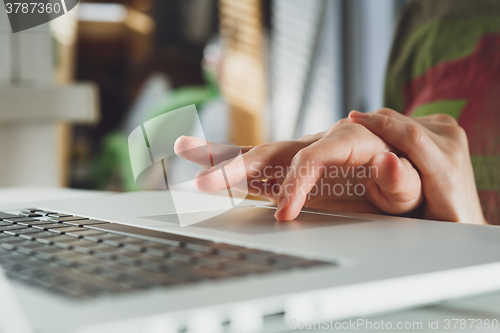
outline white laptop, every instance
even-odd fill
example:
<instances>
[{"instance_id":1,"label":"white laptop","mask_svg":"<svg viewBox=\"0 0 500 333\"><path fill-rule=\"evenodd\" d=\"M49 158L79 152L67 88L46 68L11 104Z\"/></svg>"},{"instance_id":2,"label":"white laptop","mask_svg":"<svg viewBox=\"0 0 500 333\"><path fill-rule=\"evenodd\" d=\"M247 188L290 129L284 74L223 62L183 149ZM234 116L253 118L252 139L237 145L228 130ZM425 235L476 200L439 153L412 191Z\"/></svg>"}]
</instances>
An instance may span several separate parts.
<instances>
[{"instance_id":1,"label":"white laptop","mask_svg":"<svg viewBox=\"0 0 500 333\"><path fill-rule=\"evenodd\" d=\"M426 221L393 217L312 210L303 211L296 221L282 223L274 220L274 208L257 201L245 201L235 208L197 224L182 227L171 218L174 211L170 191L146 191L80 199L42 202L35 207L11 207L0 214L0 261L34 330L40 332L273 332L266 323L273 318L281 318L280 331L293 324L358 317L431 303L500 289L500 229L496 227ZM211 201L216 205L220 197L179 191L175 197L186 202Z\"/></svg>"}]
</instances>

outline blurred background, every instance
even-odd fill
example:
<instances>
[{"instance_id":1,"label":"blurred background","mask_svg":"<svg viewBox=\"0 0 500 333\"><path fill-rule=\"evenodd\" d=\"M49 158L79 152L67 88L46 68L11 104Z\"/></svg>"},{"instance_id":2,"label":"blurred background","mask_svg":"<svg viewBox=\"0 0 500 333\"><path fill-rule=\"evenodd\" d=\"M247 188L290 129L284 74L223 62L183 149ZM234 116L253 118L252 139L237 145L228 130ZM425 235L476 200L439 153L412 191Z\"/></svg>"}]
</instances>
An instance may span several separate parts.
<instances>
[{"instance_id":1,"label":"blurred background","mask_svg":"<svg viewBox=\"0 0 500 333\"><path fill-rule=\"evenodd\" d=\"M382 107L385 70L398 13L407 1L403 0L108 0L104 1L83 1L73 10L48 24L12 35L5 16L0 17L0 164L0 187L26 185L46 185L121 191L137 190L129 162L127 140L128 134L143 122L163 113L191 104L196 104L207 139L244 145L256 145L266 141L294 139L326 129L353 109L367 111Z\"/></svg>"}]
</instances>

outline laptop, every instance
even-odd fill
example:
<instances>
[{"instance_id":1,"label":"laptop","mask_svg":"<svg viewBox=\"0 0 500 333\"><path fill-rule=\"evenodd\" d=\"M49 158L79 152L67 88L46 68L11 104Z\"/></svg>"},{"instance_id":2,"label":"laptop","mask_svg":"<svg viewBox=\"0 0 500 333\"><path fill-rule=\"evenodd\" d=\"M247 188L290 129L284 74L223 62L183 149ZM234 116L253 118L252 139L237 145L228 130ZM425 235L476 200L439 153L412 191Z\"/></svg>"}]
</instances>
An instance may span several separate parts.
<instances>
[{"instance_id":1,"label":"laptop","mask_svg":"<svg viewBox=\"0 0 500 333\"><path fill-rule=\"evenodd\" d=\"M500 289L500 229L493 226L482 226L410 219L406 218L305 209L295 221L283 223L274 219L275 208L260 201L245 200L235 208L214 216L213 212L195 211L199 215L207 214L207 220L184 227L172 219L175 209L170 191L144 191L87 198L41 202L31 207L10 207L0 212L0 262L35 332L262 332L283 331L308 323L365 317L373 314L439 302ZM200 193L178 192L175 197L188 203L200 201L217 203L218 197Z\"/></svg>"}]
</instances>

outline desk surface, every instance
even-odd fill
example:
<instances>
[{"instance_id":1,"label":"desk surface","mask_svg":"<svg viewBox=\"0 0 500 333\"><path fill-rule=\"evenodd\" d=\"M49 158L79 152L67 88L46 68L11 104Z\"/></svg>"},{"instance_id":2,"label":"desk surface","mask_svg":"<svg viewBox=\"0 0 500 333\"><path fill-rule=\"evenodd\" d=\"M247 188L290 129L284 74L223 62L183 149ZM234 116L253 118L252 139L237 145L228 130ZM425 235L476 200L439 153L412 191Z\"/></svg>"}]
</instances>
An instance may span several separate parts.
<instances>
[{"instance_id":1,"label":"desk surface","mask_svg":"<svg viewBox=\"0 0 500 333\"><path fill-rule=\"evenodd\" d=\"M496 320L500 322L500 292L465 299L443 302L439 304L369 317L364 319L365 323L356 328L336 330L337 331L346 331L367 332L380 331L381 329L369 328L377 325L391 323L394 330L399 323L408 325L416 323L422 323L422 328L409 329L420 332L439 332L443 331L456 332L491 332L500 331L500 323L496 330L491 327L491 321ZM35 202L50 200L70 199L109 195L110 192L91 191L48 187L16 187L0 189L0 209L5 209L23 204L29 205ZM318 330L311 329L303 330L309 332L324 332L329 330L322 329ZM281 317L280 332L286 332L287 326L283 327L283 321ZM485 328L486 319L490 320L490 329ZM470 281L470 283L481 283L481 281ZM296 332L302 330L295 329L288 332ZM437 322L438 328L434 329Z\"/></svg>"}]
</instances>

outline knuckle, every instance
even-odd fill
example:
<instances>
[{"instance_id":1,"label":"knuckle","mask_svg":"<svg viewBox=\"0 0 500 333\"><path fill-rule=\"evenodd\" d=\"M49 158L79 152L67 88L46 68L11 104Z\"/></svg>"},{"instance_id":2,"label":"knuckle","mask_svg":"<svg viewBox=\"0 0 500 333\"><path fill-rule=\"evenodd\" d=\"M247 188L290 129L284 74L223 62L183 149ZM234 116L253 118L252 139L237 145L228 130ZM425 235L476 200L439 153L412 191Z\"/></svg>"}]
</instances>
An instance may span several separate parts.
<instances>
[{"instance_id":1,"label":"knuckle","mask_svg":"<svg viewBox=\"0 0 500 333\"><path fill-rule=\"evenodd\" d=\"M266 142L264 143L262 143L254 147L252 150L259 150L268 149L272 144L273 143Z\"/></svg>"},{"instance_id":2,"label":"knuckle","mask_svg":"<svg viewBox=\"0 0 500 333\"><path fill-rule=\"evenodd\" d=\"M250 150L251 155L258 156L261 163L268 164L272 164L276 154L275 153L275 143L271 143L267 142L266 143L262 143L254 147Z\"/></svg>"},{"instance_id":3,"label":"knuckle","mask_svg":"<svg viewBox=\"0 0 500 333\"><path fill-rule=\"evenodd\" d=\"M407 137L409 141L410 144L416 146L422 146L424 143L425 139L425 135L422 129L416 124L408 124L407 131Z\"/></svg>"},{"instance_id":4,"label":"knuckle","mask_svg":"<svg viewBox=\"0 0 500 333\"><path fill-rule=\"evenodd\" d=\"M455 118L447 114L438 113L440 114L436 114L433 116L436 121L449 124L457 124L458 126L458 123Z\"/></svg>"},{"instance_id":5,"label":"knuckle","mask_svg":"<svg viewBox=\"0 0 500 333\"><path fill-rule=\"evenodd\" d=\"M302 142L306 142L313 141L317 135L312 134L308 134L306 135L305 135L298 139L297 141Z\"/></svg>"},{"instance_id":6,"label":"knuckle","mask_svg":"<svg viewBox=\"0 0 500 333\"><path fill-rule=\"evenodd\" d=\"M379 126L385 130L383 131L391 131L391 130L393 127L393 119L390 118L392 117L385 116L380 118L380 124Z\"/></svg>"},{"instance_id":7,"label":"knuckle","mask_svg":"<svg viewBox=\"0 0 500 333\"><path fill-rule=\"evenodd\" d=\"M376 111L374 112L377 114L384 115L388 117L393 118L397 117L400 114L392 109L388 108L383 108Z\"/></svg>"},{"instance_id":8,"label":"knuckle","mask_svg":"<svg viewBox=\"0 0 500 333\"><path fill-rule=\"evenodd\" d=\"M453 126L453 133L456 137L456 138L461 140L463 141L467 141L467 135L465 131L462 127L457 124L456 126Z\"/></svg>"},{"instance_id":9,"label":"knuckle","mask_svg":"<svg viewBox=\"0 0 500 333\"><path fill-rule=\"evenodd\" d=\"M454 143L458 146L457 149L463 150L464 148L468 146L468 140L467 135L464 129L460 126L456 125L452 126L450 126L450 131L453 142Z\"/></svg>"},{"instance_id":10,"label":"knuckle","mask_svg":"<svg viewBox=\"0 0 500 333\"><path fill-rule=\"evenodd\" d=\"M338 123L333 126L329 132L330 133L343 131L347 131L349 132L361 129L362 128L364 129L365 127L363 125L355 123L343 122L342 123Z\"/></svg>"},{"instance_id":11,"label":"knuckle","mask_svg":"<svg viewBox=\"0 0 500 333\"><path fill-rule=\"evenodd\" d=\"M311 160L313 156L308 148L304 148L300 149L294 157L293 156L292 163L293 165L298 164L302 164L306 162Z\"/></svg>"},{"instance_id":12,"label":"knuckle","mask_svg":"<svg viewBox=\"0 0 500 333\"><path fill-rule=\"evenodd\" d=\"M467 135L464 129L457 123L453 123L449 122L451 123L444 123L439 126L439 130L444 134L452 139L456 141L462 142L467 139Z\"/></svg>"}]
</instances>

